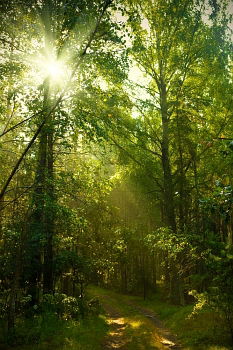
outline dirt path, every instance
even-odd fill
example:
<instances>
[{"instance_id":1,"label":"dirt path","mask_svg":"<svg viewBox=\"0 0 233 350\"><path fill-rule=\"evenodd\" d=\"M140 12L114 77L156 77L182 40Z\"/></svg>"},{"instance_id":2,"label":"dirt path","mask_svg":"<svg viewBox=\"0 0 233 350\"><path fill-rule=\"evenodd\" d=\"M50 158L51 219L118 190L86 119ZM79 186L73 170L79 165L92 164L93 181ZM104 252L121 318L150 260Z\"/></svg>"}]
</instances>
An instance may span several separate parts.
<instances>
[{"instance_id":1,"label":"dirt path","mask_svg":"<svg viewBox=\"0 0 233 350\"><path fill-rule=\"evenodd\" d=\"M150 319L151 322L155 325L156 329L156 333L158 334L159 340L161 343L167 347L167 349L183 349L181 345L178 341L176 336L170 332L170 330L166 328L156 314L154 313L150 310L141 307L132 302L129 302L130 306L131 305L141 314Z\"/></svg>"},{"instance_id":2,"label":"dirt path","mask_svg":"<svg viewBox=\"0 0 233 350\"><path fill-rule=\"evenodd\" d=\"M110 331L104 341L103 345L104 349L126 349L126 348L128 341L127 337L124 336L124 332L126 328L127 324L124 318L120 315L118 311L105 302L103 306L107 315L108 316L107 321L110 326Z\"/></svg>"},{"instance_id":3,"label":"dirt path","mask_svg":"<svg viewBox=\"0 0 233 350\"><path fill-rule=\"evenodd\" d=\"M113 295L108 295L106 291L106 294L96 295L99 299L106 313L109 326L109 331L103 342L103 349L134 350L153 350L184 349L178 343L176 337L169 332L155 314L149 310L142 308L135 303L130 301L115 299Z\"/></svg>"}]
</instances>

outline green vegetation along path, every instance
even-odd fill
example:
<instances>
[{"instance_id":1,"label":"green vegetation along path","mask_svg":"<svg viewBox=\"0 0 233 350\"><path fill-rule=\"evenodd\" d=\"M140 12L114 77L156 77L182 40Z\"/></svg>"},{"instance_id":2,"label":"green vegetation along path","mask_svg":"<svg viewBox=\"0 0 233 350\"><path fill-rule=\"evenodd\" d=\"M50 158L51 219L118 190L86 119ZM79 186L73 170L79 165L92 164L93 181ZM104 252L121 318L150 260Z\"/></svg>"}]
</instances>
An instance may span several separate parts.
<instances>
[{"instance_id":1,"label":"green vegetation along path","mask_svg":"<svg viewBox=\"0 0 233 350\"><path fill-rule=\"evenodd\" d=\"M125 297L99 288L91 288L90 293L94 296L98 297L107 315L107 321L109 325L109 331L103 341L103 349L134 350L153 350L160 349L158 350L173 349L183 349L177 340L175 336L170 333L162 324L156 315L152 312L146 309L142 308Z\"/></svg>"}]
</instances>

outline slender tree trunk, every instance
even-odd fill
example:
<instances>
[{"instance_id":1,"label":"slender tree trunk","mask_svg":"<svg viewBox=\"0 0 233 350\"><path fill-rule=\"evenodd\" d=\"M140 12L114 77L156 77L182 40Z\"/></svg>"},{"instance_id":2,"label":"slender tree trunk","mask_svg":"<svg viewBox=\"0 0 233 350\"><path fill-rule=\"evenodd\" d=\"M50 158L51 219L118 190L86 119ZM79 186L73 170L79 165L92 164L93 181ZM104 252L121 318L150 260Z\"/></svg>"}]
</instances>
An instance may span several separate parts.
<instances>
[{"instance_id":1,"label":"slender tree trunk","mask_svg":"<svg viewBox=\"0 0 233 350\"><path fill-rule=\"evenodd\" d=\"M146 300L147 294L147 276L146 265L145 256L143 252L142 261L142 275L143 291L143 299Z\"/></svg>"},{"instance_id":2,"label":"slender tree trunk","mask_svg":"<svg viewBox=\"0 0 233 350\"><path fill-rule=\"evenodd\" d=\"M53 247L54 225L54 162L53 153L54 137L53 114L52 112L47 120L44 129L46 136L46 148L45 155L46 159L45 170L45 182L44 195L46 199L43 209L44 223L45 228L44 233L44 242L45 240L44 251L43 276L43 293L53 293ZM52 54L53 39L52 22L51 23L52 15L52 9L53 5L51 0L46 0L42 11L43 17L43 22L45 30L45 54ZM51 91L50 76L44 81L44 109L49 110L51 106L51 96L50 98Z\"/></svg>"},{"instance_id":3,"label":"slender tree trunk","mask_svg":"<svg viewBox=\"0 0 233 350\"><path fill-rule=\"evenodd\" d=\"M41 280L42 268L42 263L41 259L42 253L42 249L44 246L43 263L43 293L53 293L53 246L54 224L54 178L53 165L54 161L53 156L53 136L54 132L53 123L53 117L52 113L46 122L39 136L39 150L38 161L35 179L35 187L33 203L34 205L34 210L32 216L31 234L32 238L31 247L33 247L32 254L32 263L33 269L31 274L29 291L32 296L32 300L33 304L38 302L39 290L38 291ZM50 105L50 90L49 81L47 78L44 83L44 103L43 108L45 111L49 109ZM42 239L44 243L42 248Z\"/></svg>"},{"instance_id":4,"label":"slender tree trunk","mask_svg":"<svg viewBox=\"0 0 233 350\"><path fill-rule=\"evenodd\" d=\"M47 206L45 215L46 235L45 237L46 241L44 253L44 268L43 272L44 282L43 289L44 293L53 293L53 247L54 225L54 200L55 202L54 193L54 171L53 142L53 136L54 132L53 127L53 121L51 116L48 127L47 136L47 143L48 141L47 147L48 151L47 152L47 170L46 189L46 193L48 205Z\"/></svg>"},{"instance_id":5,"label":"slender tree trunk","mask_svg":"<svg viewBox=\"0 0 233 350\"><path fill-rule=\"evenodd\" d=\"M28 292L32 297L32 305L39 303L39 291L38 289L41 281L42 273L42 252L41 241L45 234L45 217L44 213L45 201L45 184L46 178L47 156L47 133L45 129L43 129L39 137L39 148L37 164L37 168L35 178L35 183L33 197L33 211L31 216L29 234L29 254L31 258L29 269L30 269L29 288Z\"/></svg>"},{"instance_id":6,"label":"slender tree trunk","mask_svg":"<svg viewBox=\"0 0 233 350\"><path fill-rule=\"evenodd\" d=\"M19 283L22 264L22 242L19 242L19 246L17 248L14 271L12 280L11 285L11 289L9 295L8 309L7 316L7 332L10 338L12 336L12 332L14 333L15 326L16 308L16 301L17 293L19 289Z\"/></svg>"},{"instance_id":7,"label":"slender tree trunk","mask_svg":"<svg viewBox=\"0 0 233 350\"><path fill-rule=\"evenodd\" d=\"M1 199L0 197L0 239L2 239L3 229L2 231L3 227L3 219L4 203L4 195Z\"/></svg>"},{"instance_id":8,"label":"slender tree trunk","mask_svg":"<svg viewBox=\"0 0 233 350\"><path fill-rule=\"evenodd\" d=\"M161 108L162 126L162 140L161 144L162 148L162 163L164 183L164 211L166 223L175 233L176 231L176 225L174 203L174 193L172 177L171 166L170 162L169 141L169 121L167 101L167 93L166 84L161 76L160 97Z\"/></svg>"},{"instance_id":9,"label":"slender tree trunk","mask_svg":"<svg viewBox=\"0 0 233 350\"><path fill-rule=\"evenodd\" d=\"M183 153L182 145L181 130L181 125L180 120L181 116L177 114L176 118L177 132L177 137L179 160L178 159L179 164L178 169L178 181L179 201L179 228L182 233L184 230L187 219L187 199L185 195L185 189L184 191L185 183L185 174L184 170Z\"/></svg>"},{"instance_id":10,"label":"slender tree trunk","mask_svg":"<svg viewBox=\"0 0 233 350\"><path fill-rule=\"evenodd\" d=\"M174 201L174 189L172 175L170 157L170 142L169 119L167 97L167 90L166 86L162 72L162 68L161 66L160 83L160 102L161 108L162 130L162 140L161 144L162 152L162 163L164 183L164 208L165 224L170 227L175 234L177 232L175 212ZM179 304L180 302L180 286L178 272L175 262L170 263L170 274L169 293L169 297L172 303Z\"/></svg>"},{"instance_id":11,"label":"slender tree trunk","mask_svg":"<svg viewBox=\"0 0 233 350\"><path fill-rule=\"evenodd\" d=\"M16 276L15 276L12 282L10 293L9 302L8 302L7 321L7 332L9 336L11 336L15 326L15 305L16 293L17 287Z\"/></svg>"},{"instance_id":12,"label":"slender tree trunk","mask_svg":"<svg viewBox=\"0 0 233 350\"><path fill-rule=\"evenodd\" d=\"M156 292L157 286L157 264L156 259L157 261L156 253L153 252L152 259L152 282L153 290L155 290Z\"/></svg>"}]
</instances>

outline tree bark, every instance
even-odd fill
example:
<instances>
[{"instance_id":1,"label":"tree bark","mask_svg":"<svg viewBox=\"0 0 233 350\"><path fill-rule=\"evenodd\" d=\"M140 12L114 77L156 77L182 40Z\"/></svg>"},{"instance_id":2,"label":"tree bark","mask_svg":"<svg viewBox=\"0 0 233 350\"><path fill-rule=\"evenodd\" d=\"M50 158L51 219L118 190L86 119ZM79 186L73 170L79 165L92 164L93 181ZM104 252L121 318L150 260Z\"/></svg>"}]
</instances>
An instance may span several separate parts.
<instances>
[{"instance_id":1,"label":"tree bark","mask_svg":"<svg viewBox=\"0 0 233 350\"><path fill-rule=\"evenodd\" d=\"M162 154L162 162L164 185L164 190L163 194L164 198L164 213L166 224L176 233L176 224L174 204L174 193L172 177L171 166L170 162L169 141L169 121L167 99L167 91L163 76L162 78L161 76L160 95L161 112L162 126L162 140L161 144Z\"/></svg>"},{"instance_id":2,"label":"tree bark","mask_svg":"<svg viewBox=\"0 0 233 350\"><path fill-rule=\"evenodd\" d=\"M53 142L53 136L54 132L52 123L54 122L51 117L50 124L48 129L47 142L48 142L47 147L47 170L46 193L48 204L45 215L46 215L45 221L46 227L46 241L44 253L44 268L43 272L44 278L44 282L43 289L44 293L53 293L53 247L54 225L54 217L55 219L54 206L55 199L54 192L54 171Z\"/></svg>"},{"instance_id":3,"label":"tree bark","mask_svg":"<svg viewBox=\"0 0 233 350\"><path fill-rule=\"evenodd\" d=\"M167 93L167 89L165 81L163 74L163 68L164 67L160 66L160 86L159 84L160 96L161 117L162 125L162 140L161 145L162 157L162 161L164 189L163 195L164 207L164 211L165 225L171 228L174 233L178 232L177 231L176 220L174 202L174 190L171 167L170 154L170 137L169 122L170 122L168 110ZM175 263L170 266L170 270L169 297L171 302L176 304L180 304L180 286L177 267L176 267Z\"/></svg>"}]
</instances>

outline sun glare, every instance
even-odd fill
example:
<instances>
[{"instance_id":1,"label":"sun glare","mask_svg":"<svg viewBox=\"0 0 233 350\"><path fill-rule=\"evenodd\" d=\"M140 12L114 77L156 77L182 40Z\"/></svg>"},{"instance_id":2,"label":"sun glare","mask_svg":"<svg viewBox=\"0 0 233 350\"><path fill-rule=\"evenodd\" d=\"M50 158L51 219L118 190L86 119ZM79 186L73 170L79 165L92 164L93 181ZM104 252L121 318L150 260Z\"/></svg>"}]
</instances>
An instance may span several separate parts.
<instances>
[{"instance_id":1,"label":"sun glare","mask_svg":"<svg viewBox=\"0 0 233 350\"><path fill-rule=\"evenodd\" d=\"M60 62L55 60L48 60L48 62L45 61L44 65L45 70L45 74L50 78L55 81L59 81L64 75L65 73L65 69L64 65Z\"/></svg>"},{"instance_id":2,"label":"sun glare","mask_svg":"<svg viewBox=\"0 0 233 350\"><path fill-rule=\"evenodd\" d=\"M66 71L66 67L64 63L63 62L50 57L42 62L40 69L42 69L42 76L43 74L45 78L49 78L53 84L54 83L58 84L60 83L64 80L67 72Z\"/></svg>"},{"instance_id":3,"label":"sun glare","mask_svg":"<svg viewBox=\"0 0 233 350\"><path fill-rule=\"evenodd\" d=\"M42 82L46 79L49 79L51 87L55 86L58 87L63 85L69 78L70 74L70 70L66 63L66 60L61 58L57 59L54 54L48 54L48 53L45 55L38 55L38 56L34 58L34 60L33 64L34 68L31 72L33 73L34 77L34 81Z\"/></svg>"}]
</instances>

